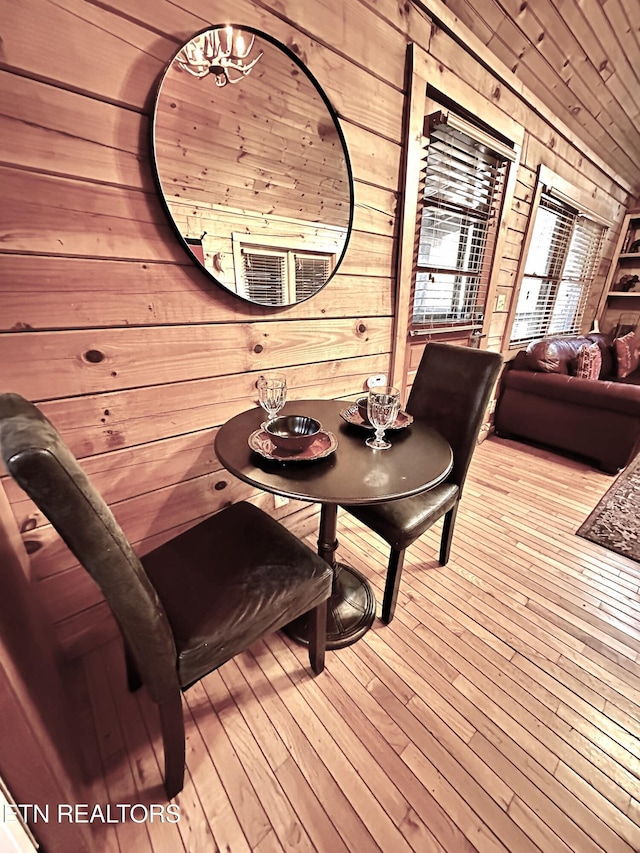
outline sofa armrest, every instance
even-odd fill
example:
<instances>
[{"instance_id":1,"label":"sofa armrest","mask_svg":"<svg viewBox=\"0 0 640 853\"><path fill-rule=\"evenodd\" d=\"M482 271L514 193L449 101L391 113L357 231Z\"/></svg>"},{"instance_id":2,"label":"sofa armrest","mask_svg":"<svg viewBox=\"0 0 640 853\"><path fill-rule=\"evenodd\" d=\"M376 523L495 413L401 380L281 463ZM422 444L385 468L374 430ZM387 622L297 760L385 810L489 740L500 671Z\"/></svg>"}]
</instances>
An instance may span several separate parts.
<instances>
[{"instance_id":1,"label":"sofa armrest","mask_svg":"<svg viewBox=\"0 0 640 853\"><path fill-rule=\"evenodd\" d=\"M600 410L614 411L633 416L640 417L640 386L631 385L603 380L589 380L563 374L542 373L513 369L503 375L502 382L505 388L513 388L525 393L556 400L566 403L596 408Z\"/></svg>"}]
</instances>

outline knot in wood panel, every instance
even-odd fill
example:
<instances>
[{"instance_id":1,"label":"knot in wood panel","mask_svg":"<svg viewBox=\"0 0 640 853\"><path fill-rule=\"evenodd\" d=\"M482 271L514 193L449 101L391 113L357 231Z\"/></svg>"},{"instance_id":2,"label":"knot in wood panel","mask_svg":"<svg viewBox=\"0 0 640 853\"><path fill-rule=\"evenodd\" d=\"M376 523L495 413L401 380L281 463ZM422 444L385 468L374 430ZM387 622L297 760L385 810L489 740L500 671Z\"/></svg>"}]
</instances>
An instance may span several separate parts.
<instances>
[{"instance_id":1,"label":"knot in wood panel","mask_svg":"<svg viewBox=\"0 0 640 853\"><path fill-rule=\"evenodd\" d=\"M308 58L306 53L298 43L291 37L289 37L286 42L286 46L306 65L308 64Z\"/></svg>"}]
</instances>

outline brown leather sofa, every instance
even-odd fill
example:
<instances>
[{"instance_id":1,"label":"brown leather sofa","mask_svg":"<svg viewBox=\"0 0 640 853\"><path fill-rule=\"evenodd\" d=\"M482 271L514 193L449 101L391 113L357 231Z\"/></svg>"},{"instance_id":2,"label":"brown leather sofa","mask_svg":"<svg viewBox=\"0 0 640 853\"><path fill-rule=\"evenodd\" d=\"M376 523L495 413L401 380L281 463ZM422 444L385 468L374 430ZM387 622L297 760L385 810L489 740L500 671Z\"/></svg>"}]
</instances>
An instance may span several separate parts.
<instances>
[{"instance_id":1,"label":"brown leather sofa","mask_svg":"<svg viewBox=\"0 0 640 853\"><path fill-rule=\"evenodd\" d=\"M534 342L505 365L500 381L494 423L497 436L524 439L588 459L605 472L615 474L629 463L640 450L640 368L623 379L618 378L615 345L609 337L600 333L590 333L587 337L564 338L548 338ZM575 376L580 346L598 343L602 358L602 365L597 380Z\"/></svg>"}]
</instances>

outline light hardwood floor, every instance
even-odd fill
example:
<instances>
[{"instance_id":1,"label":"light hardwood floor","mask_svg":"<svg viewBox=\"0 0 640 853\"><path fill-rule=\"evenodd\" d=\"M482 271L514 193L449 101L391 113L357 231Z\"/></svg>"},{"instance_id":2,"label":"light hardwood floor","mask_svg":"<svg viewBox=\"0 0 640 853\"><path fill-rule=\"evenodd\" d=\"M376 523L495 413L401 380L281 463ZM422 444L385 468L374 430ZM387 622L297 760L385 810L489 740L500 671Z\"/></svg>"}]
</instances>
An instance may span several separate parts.
<instances>
[{"instance_id":1,"label":"light hardwood floor","mask_svg":"<svg viewBox=\"0 0 640 853\"><path fill-rule=\"evenodd\" d=\"M230 662L185 694L188 769L185 788L176 801L180 808L180 822L93 823L97 851L208 853L212 851L340 851L525 853L538 850L554 853L628 853L640 850L640 565L575 536L575 531L613 480L586 466L522 444L491 438L478 447L464 496L449 564L442 569L436 561L440 524L408 551L396 618L389 627L378 621L364 639L349 648L327 653L326 671L312 679L305 651L278 633ZM77 725L90 782L87 803L162 804L160 769L162 758L154 706L143 693L127 694L120 645L114 642L92 652L70 670L70 687L83 714ZM385 545L344 512L339 517L340 557L368 575L380 599L387 553Z\"/></svg>"}]
</instances>

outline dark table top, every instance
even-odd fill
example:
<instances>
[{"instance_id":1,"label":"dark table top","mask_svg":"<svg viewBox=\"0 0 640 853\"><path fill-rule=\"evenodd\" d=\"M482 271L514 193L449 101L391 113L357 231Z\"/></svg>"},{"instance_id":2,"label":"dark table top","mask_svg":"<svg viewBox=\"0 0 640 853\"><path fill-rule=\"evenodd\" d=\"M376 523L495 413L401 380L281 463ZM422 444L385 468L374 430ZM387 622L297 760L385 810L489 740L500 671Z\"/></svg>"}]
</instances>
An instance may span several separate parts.
<instances>
[{"instance_id":1,"label":"dark table top","mask_svg":"<svg viewBox=\"0 0 640 853\"><path fill-rule=\"evenodd\" d=\"M452 466L452 452L448 443L434 429L416 421L407 428L386 431L385 436L393 445L389 450L373 450L364 443L373 431L343 421L339 413L350 405L349 401L304 400L288 402L279 414L301 414L317 418L325 430L331 431L337 438L338 447L330 456L312 461L273 461L266 459L249 447L247 438L265 421L265 412L258 406L232 418L219 429L215 443L216 453L221 463L241 480L269 492L296 499L347 505L376 503L416 494L436 485L446 477Z\"/></svg>"}]
</instances>

